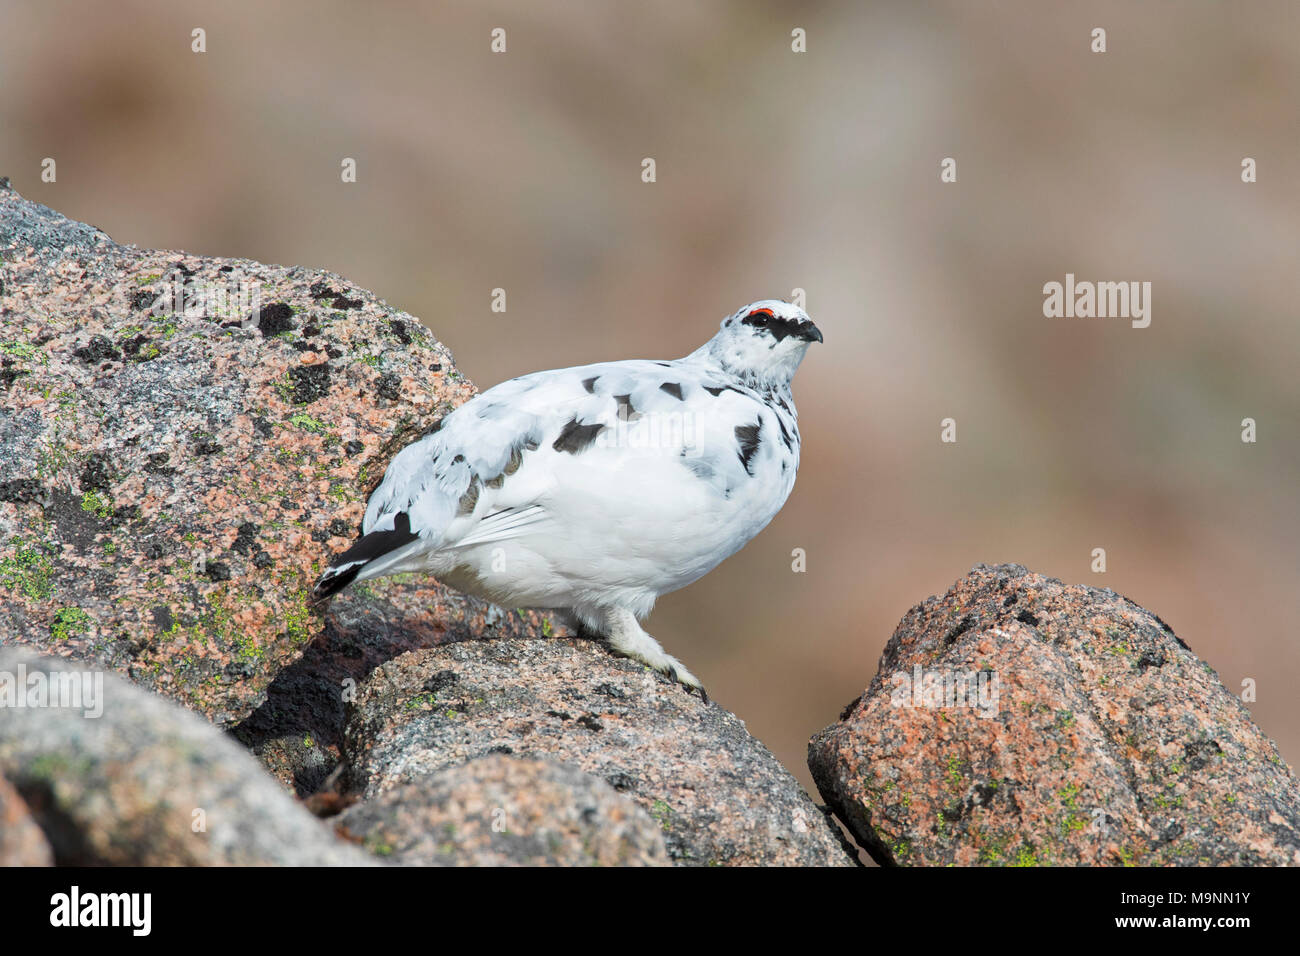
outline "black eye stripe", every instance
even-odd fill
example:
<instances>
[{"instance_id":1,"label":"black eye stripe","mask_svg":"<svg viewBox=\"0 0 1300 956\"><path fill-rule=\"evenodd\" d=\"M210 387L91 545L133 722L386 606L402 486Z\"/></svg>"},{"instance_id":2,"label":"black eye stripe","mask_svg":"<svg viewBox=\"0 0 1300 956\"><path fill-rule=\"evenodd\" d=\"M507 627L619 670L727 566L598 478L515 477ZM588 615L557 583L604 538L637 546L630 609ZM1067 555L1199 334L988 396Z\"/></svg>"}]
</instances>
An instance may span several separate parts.
<instances>
[{"instance_id":1,"label":"black eye stripe","mask_svg":"<svg viewBox=\"0 0 1300 956\"><path fill-rule=\"evenodd\" d=\"M768 331L778 342L797 330L799 324L797 320L778 317L763 311L750 312L743 320L743 324Z\"/></svg>"}]
</instances>

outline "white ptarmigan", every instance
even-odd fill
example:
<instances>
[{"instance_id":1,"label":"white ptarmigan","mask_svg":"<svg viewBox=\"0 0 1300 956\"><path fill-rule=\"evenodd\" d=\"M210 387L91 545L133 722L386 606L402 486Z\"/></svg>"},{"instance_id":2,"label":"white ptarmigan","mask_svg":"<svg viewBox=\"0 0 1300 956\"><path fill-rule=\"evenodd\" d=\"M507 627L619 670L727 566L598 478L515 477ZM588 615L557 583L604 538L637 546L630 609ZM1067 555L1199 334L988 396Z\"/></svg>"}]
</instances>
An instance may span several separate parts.
<instances>
[{"instance_id":1,"label":"white ptarmigan","mask_svg":"<svg viewBox=\"0 0 1300 956\"><path fill-rule=\"evenodd\" d=\"M360 539L334 558L311 592L320 601L356 581L404 572L428 572L444 584L503 606L551 609L607 639L612 649L704 692L698 679L639 626L659 596L693 583L746 544L774 518L793 489L801 451L790 385L809 345L823 336L801 308L780 300L761 300L724 319L717 334L696 352L675 361L628 360L537 372L492 387L449 413L430 432L396 454L368 503Z\"/></svg>"}]
</instances>

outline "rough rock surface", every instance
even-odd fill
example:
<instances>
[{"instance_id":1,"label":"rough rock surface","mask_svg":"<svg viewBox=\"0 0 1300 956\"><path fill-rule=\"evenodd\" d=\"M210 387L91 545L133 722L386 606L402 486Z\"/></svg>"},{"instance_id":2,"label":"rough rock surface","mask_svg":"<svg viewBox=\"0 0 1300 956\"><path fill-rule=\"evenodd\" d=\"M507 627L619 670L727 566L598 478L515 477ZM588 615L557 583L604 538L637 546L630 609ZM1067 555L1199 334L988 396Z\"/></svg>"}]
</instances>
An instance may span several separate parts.
<instances>
[{"instance_id":1,"label":"rough rock surface","mask_svg":"<svg viewBox=\"0 0 1300 956\"><path fill-rule=\"evenodd\" d=\"M0 773L19 793L52 846L56 863L79 865L193 865L200 864L353 865L373 863L373 858L341 840L284 792L255 759L218 729L171 703L109 674L103 675L99 717L89 697L81 697L80 706L16 706L7 697L0 719ZM68 674L79 668L62 659L36 656L18 648L0 648L0 684L7 679L30 697L38 673L48 683L52 674Z\"/></svg>"},{"instance_id":2,"label":"rough rock surface","mask_svg":"<svg viewBox=\"0 0 1300 956\"><path fill-rule=\"evenodd\" d=\"M576 768L546 760L526 760L495 753L394 788L343 813L336 822L338 832L385 859L407 865L668 866L668 853L658 823L644 810L603 781Z\"/></svg>"},{"instance_id":3,"label":"rough rock surface","mask_svg":"<svg viewBox=\"0 0 1300 956\"><path fill-rule=\"evenodd\" d=\"M51 866L54 861L52 850L41 829L33 818L27 805L15 788L4 777L0 775L0 867L27 866Z\"/></svg>"},{"instance_id":4,"label":"rough rock surface","mask_svg":"<svg viewBox=\"0 0 1300 956\"><path fill-rule=\"evenodd\" d=\"M488 607L444 592L388 582L352 596L351 624L335 622L314 671L283 672L326 627L321 610L306 603L307 591L324 561L356 535L366 499L392 454L473 393L447 352L419 322L330 273L117 245L106 234L23 199L4 182L0 186L0 630L0 639L111 668L227 727L246 720L265 704L272 679L309 680L315 690L363 675L377 658L355 644L373 643L377 625L400 609L406 646L441 641L443 634L487 633ZM309 717L302 710L322 704L280 700L242 729L284 779L307 787L333 762L341 700ZM232 304L240 290L257 290L261 301ZM272 727L271 714L285 716L286 727Z\"/></svg>"},{"instance_id":5,"label":"rough rock surface","mask_svg":"<svg viewBox=\"0 0 1300 956\"><path fill-rule=\"evenodd\" d=\"M635 663L613 656L592 640L559 639L470 641L409 653L378 667L361 687L352 705L343 748L349 769L348 788L372 799L406 784L492 753L552 759L594 775L636 802L658 822L674 863L704 865L853 865L837 830L764 746L748 735L739 719Z\"/></svg>"},{"instance_id":6,"label":"rough rock surface","mask_svg":"<svg viewBox=\"0 0 1300 956\"><path fill-rule=\"evenodd\" d=\"M267 689L265 701L249 717L231 730L277 777L301 797L316 792L338 765L340 744L346 717L345 700L376 666L404 652L454 641L500 636L528 636L552 631L549 619L540 621L536 612L507 611L444 588L429 580L421 581L404 577L353 587L332 599L325 615L324 629L306 648L301 657L282 668Z\"/></svg>"},{"instance_id":7,"label":"rough rock surface","mask_svg":"<svg viewBox=\"0 0 1300 956\"><path fill-rule=\"evenodd\" d=\"M908 612L883 652L877 674L864 694L809 744L809 764L822 795L877 862L906 864L1004 864L1271 865L1300 863L1300 785L1272 742L1255 726L1247 709L1159 618L1113 591L1063 584L1015 565L977 566L942 597L932 597ZM973 707L925 696L927 675L976 675L986 689Z\"/></svg>"}]
</instances>

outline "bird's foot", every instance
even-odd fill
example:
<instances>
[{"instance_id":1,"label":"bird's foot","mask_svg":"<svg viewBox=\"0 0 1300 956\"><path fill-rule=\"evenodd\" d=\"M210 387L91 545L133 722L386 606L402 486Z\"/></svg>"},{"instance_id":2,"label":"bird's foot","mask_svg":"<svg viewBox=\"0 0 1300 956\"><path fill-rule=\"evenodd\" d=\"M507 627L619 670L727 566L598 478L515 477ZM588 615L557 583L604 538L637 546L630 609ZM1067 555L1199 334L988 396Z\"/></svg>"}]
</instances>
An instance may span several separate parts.
<instances>
[{"instance_id":1,"label":"bird's foot","mask_svg":"<svg viewBox=\"0 0 1300 956\"><path fill-rule=\"evenodd\" d=\"M643 630L629 612L612 612L609 618L610 625L607 636L610 647L617 653L639 662L669 677L688 691L695 690L699 692L702 700L707 704L708 696L700 680L676 658L666 653L656 639Z\"/></svg>"}]
</instances>

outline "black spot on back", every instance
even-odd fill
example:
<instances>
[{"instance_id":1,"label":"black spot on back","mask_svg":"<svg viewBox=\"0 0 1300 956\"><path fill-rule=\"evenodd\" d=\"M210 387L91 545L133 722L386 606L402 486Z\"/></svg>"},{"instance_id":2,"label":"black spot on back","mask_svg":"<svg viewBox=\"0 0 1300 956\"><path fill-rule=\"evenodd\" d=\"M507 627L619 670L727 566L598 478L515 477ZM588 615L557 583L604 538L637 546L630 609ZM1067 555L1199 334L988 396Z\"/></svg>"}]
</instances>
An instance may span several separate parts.
<instances>
[{"instance_id":1,"label":"black spot on back","mask_svg":"<svg viewBox=\"0 0 1300 956\"><path fill-rule=\"evenodd\" d=\"M522 463L522 450L517 447L512 449L510 458L505 466L503 470L503 476L512 475L518 470ZM534 443L533 447L535 450L536 446Z\"/></svg>"},{"instance_id":2,"label":"black spot on back","mask_svg":"<svg viewBox=\"0 0 1300 956\"><path fill-rule=\"evenodd\" d=\"M641 416L633 406L630 400L630 394L613 396L617 404L616 415L619 420L625 422L631 421Z\"/></svg>"},{"instance_id":3,"label":"black spot on back","mask_svg":"<svg viewBox=\"0 0 1300 956\"><path fill-rule=\"evenodd\" d=\"M582 385L587 392L594 394L594 388L595 384L598 380L599 376L594 376L583 380Z\"/></svg>"},{"instance_id":4,"label":"black spot on back","mask_svg":"<svg viewBox=\"0 0 1300 956\"><path fill-rule=\"evenodd\" d=\"M467 491L460 498L458 504L457 516L461 516L468 515L472 513L477 504L480 492L480 481L477 475L472 475Z\"/></svg>"},{"instance_id":5,"label":"black spot on back","mask_svg":"<svg viewBox=\"0 0 1300 956\"><path fill-rule=\"evenodd\" d=\"M551 447L558 452L567 452L571 454L577 454L584 450L592 444L605 426L598 424L585 425L579 423L575 418L566 423Z\"/></svg>"},{"instance_id":6,"label":"black spot on back","mask_svg":"<svg viewBox=\"0 0 1300 956\"><path fill-rule=\"evenodd\" d=\"M760 440L759 436L762 422L761 418L753 425L736 426L735 433L739 447L738 456L747 473L752 475L751 462L759 446Z\"/></svg>"},{"instance_id":7,"label":"black spot on back","mask_svg":"<svg viewBox=\"0 0 1300 956\"><path fill-rule=\"evenodd\" d=\"M679 383L665 382L660 385L660 390L668 394L673 396L679 400L684 400L682 387Z\"/></svg>"}]
</instances>

